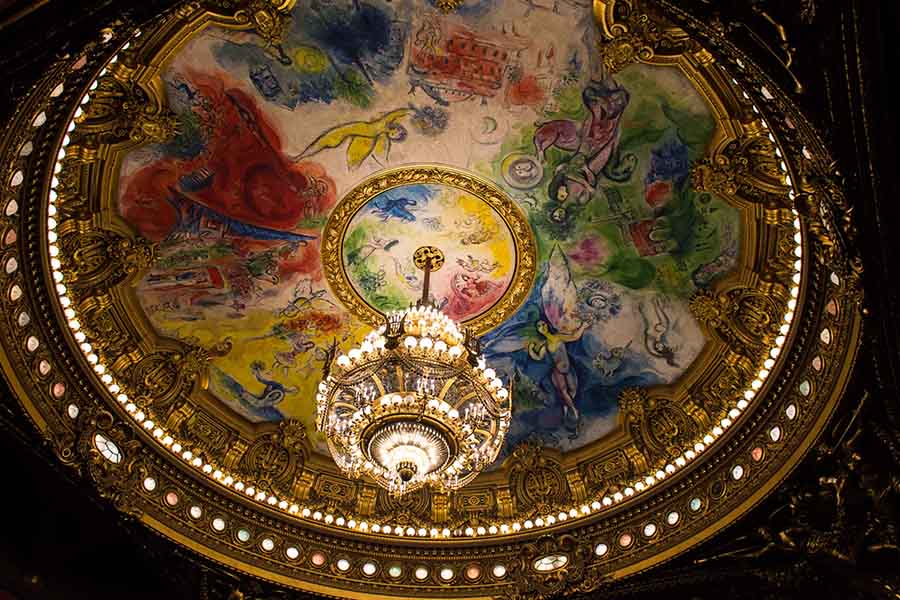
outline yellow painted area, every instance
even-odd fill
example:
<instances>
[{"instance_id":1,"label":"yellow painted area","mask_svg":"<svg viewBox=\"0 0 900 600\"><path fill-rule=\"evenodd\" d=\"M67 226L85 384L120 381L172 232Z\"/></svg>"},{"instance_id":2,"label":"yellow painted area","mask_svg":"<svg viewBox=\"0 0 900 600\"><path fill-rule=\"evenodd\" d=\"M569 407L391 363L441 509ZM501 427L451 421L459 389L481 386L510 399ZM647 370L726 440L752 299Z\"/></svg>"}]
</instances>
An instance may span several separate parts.
<instances>
[{"instance_id":1,"label":"yellow painted area","mask_svg":"<svg viewBox=\"0 0 900 600\"><path fill-rule=\"evenodd\" d=\"M300 419L315 442L321 441L315 431L315 395L322 371L322 362L315 359L315 348L326 348L337 335L338 343L346 332L351 332L340 346L345 350L358 343L370 329L343 311L324 303L312 309L339 315L347 325L342 325L339 331L312 333L306 337L316 346L297 358L293 366L286 368L275 366L272 359L277 353L290 351L290 342L268 334L277 323L284 322L284 318L278 318L273 310L248 310L241 319L205 319L187 324L183 321L159 319L154 319L159 330L172 332L204 347L210 347L230 337L233 347L227 355L213 359L212 365L224 372L251 393L258 394L264 387L253 375L249 365L255 361L261 361L273 373L273 378L287 387L297 389L292 393L288 393L283 401L275 406L287 417Z\"/></svg>"},{"instance_id":2,"label":"yellow painted area","mask_svg":"<svg viewBox=\"0 0 900 600\"><path fill-rule=\"evenodd\" d=\"M317 48L310 46L300 46L294 53L294 63L297 69L306 73L319 73L323 71L327 68L329 63L328 59L322 51Z\"/></svg>"},{"instance_id":3,"label":"yellow painted area","mask_svg":"<svg viewBox=\"0 0 900 600\"><path fill-rule=\"evenodd\" d=\"M485 245L490 256L500 264L492 275L498 279L506 278L514 268L511 235L503 221L492 208L482 201L468 194L456 192L457 197L454 203L460 208L462 213L477 216L485 228L496 232Z\"/></svg>"}]
</instances>

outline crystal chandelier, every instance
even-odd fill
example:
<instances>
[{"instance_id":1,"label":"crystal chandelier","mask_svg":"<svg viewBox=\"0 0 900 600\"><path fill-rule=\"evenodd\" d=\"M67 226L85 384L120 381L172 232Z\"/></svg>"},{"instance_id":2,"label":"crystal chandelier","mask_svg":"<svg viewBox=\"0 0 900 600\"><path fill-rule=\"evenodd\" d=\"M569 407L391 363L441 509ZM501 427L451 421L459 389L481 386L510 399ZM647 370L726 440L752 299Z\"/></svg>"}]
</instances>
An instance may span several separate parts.
<instances>
[{"instance_id":1,"label":"crystal chandelier","mask_svg":"<svg viewBox=\"0 0 900 600\"><path fill-rule=\"evenodd\" d=\"M330 451L337 465L352 478L366 475L397 496L427 485L447 491L463 487L496 459L509 427L511 414L510 393L480 354L479 340L437 309L429 299L430 274L442 266L445 258L439 249L425 245L414 252L414 264L424 272L422 298L411 308L386 314L384 325L368 334L360 345L335 359L333 346L317 394L317 429L325 434Z\"/></svg>"}]
</instances>

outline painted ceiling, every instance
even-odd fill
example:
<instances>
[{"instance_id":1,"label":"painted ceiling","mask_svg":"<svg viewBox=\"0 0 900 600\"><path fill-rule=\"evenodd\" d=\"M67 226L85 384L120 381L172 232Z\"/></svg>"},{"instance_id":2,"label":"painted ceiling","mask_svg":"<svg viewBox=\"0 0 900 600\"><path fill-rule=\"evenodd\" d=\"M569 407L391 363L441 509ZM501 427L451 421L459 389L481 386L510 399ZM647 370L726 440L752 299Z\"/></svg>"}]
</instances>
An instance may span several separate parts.
<instances>
[{"instance_id":1,"label":"painted ceiling","mask_svg":"<svg viewBox=\"0 0 900 600\"><path fill-rule=\"evenodd\" d=\"M449 259L431 286L434 299L451 317L466 322L498 310L522 259L521 238L533 236L537 269L525 292L481 336L487 357L513 389L513 423L504 453L527 438L564 452L591 444L616 430L621 390L673 383L688 369L707 341L687 307L690 297L737 266L742 235L740 210L718 197L692 188L688 166L708 152L718 133L713 107L678 67L635 64L610 75L594 50L599 38L589 3L578 1L478 0L448 15L411 1L315 1L296 4L280 44L268 43L256 33L212 26L202 30L168 59L162 73L167 103L177 115L177 138L130 151L122 162L115 207L127 226L160 246L155 261L134 290L146 316L160 335L221 350L212 358L208 398L253 424L299 418L313 433L314 397L326 346L334 339L347 348L370 328L363 314L342 304L334 287L345 283L374 311L404 307L421 295L422 274L412 266L412 251L427 243L439 246ZM386 169L432 165L452 166L498 187L531 230L514 234L506 219L481 198L449 185L408 183L371 195L341 227L341 269L323 268L322 236L333 210L350 191Z\"/></svg>"},{"instance_id":2,"label":"painted ceiling","mask_svg":"<svg viewBox=\"0 0 900 600\"><path fill-rule=\"evenodd\" d=\"M118 509L215 563L292 588L339 597L549 597L587 591L670 559L727 526L772 491L818 440L848 381L861 331L860 280L849 207L826 145L776 81L708 24L686 22L668 0L467 0L448 12L424 0L200 0L181 4L151 21L104 28L90 45L62 58L33 88L0 138L0 367L19 403L59 458L90 480ZM430 278L432 301L479 336L488 361L512 392L512 425L495 465L457 492L425 487L396 498L368 479L342 476L313 424L315 393L332 342L347 351L387 312L419 299L425 283L411 256L421 245L439 246L447 260Z\"/></svg>"}]
</instances>

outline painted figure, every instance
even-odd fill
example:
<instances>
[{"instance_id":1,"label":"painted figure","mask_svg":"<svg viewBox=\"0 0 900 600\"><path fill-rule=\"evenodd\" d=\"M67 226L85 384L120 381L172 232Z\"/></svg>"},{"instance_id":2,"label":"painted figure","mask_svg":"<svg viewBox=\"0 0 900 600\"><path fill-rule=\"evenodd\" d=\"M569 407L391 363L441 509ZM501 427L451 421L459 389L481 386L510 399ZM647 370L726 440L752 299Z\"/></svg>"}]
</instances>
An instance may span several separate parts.
<instances>
[{"instance_id":1,"label":"painted figure","mask_svg":"<svg viewBox=\"0 0 900 600\"><path fill-rule=\"evenodd\" d=\"M372 201L372 211L380 217L383 222L393 218L408 222L412 222L416 221L416 215L410 210L417 205L417 201L411 198L383 195Z\"/></svg>"},{"instance_id":2,"label":"painted figure","mask_svg":"<svg viewBox=\"0 0 900 600\"><path fill-rule=\"evenodd\" d=\"M252 422L301 418L314 438L310 403L320 372L314 361L334 335L350 344L368 331L329 290L318 241L338 198L361 184L364 175L401 161L445 165L484 176L512 196L531 226L517 229L496 206L453 185L403 183L374 195L349 218L338 260L360 299L381 312L402 308L421 295L422 276L407 259L424 238L442 248L448 261L431 279L431 291L446 314L462 322L478 318L502 299L522 264L513 237L532 234L539 274L514 314L482 336L485 354L503 381L512 381L513 416L506 450L535 433L548 445L566 452L598 439L618 426L617 397L623 388L672 383L701 351L706 340L687 307L689 297L738 265L742 233L739 212L717 196L692 190L688 167L718 138L716 119L705 99L677 69L634 63L608 77L595 53L597 36L588 0L466 0L453 15L442 15L430 4L376 0L312 0L291 8L277 39L211 25L176 50L162 71L167 103L179 120L174 139L133 149L123 158L117 201L121 219L159 247L155 262L141 277L136 295L160 335L197 336L208 349L227 333L233 337L233 352L210 360L210 391L218 400Z\"/></svg>"},{"instance_id":3,"label":"painted figure","mask_svg":"<svg viewBox=\"0 0 900 600\"><path fill-rule=\"evenodd\" d=\"M300 219L328 208L335 203L334 185L318 166L307 163L292 164L281 154L279 137L258 110L253 99L238 89L225 88L222 82L202 76L195 76L192 89L209 102L197 103L188 116L208 125L212 133L202 153L188 159L166 156L142 168L131 176L119 201L120 212L127 221L134 224L143 236L154 241L160 241L183 226L195 231L203 221L220 223L231 235L302 242L313 238L294 230Z\"/></svg>"},{"instance_id":4,"label":"painted figure","mask_svg":"<svg viewBox=\"0 0 900 600\"><path fill-rule=\"evenodd\" d=\"M348 170L356 170L369 156L388 162L392 142L401 142L407 138L408 130L399 122L415 112L411 107L392 111L374 120L353 122L336 126L324 132L293 160L298 161L308 158L324 150L337 148L349 141L346 152Z\"/></svg>"},{"instance_id":5,"label":"painted figure","mask_svg":"<svg viewBox=\"0 0 900 600\"><path fill-rule=\"evenodd\" d=\"M524 375L537 382L546 382L562 414L557 423L570 432L570 440L578 436L581 413L578 402L580 384L573 356L573 347L580 343L591 327L592 321L578 318L578 291L573 281L567 257L557 245L553 250L547 264L539 290L539 296L531 300L539 303L538 318L532 321L516 319L487 336L484 341L485 354L490 359L504 355L514 357L515 364L523 369ZM526 307L524 314L533 315L533 311Z\"/></svg>"},{"instance_id":6,"label":"painted figure","mask_svg":"<svg viewBox=\"0 0 900 600\"><path fill-rule=\"evenodd\" d=\"M461 271L454 274L451 279L451 292L443 309L448 316L456 319L478 313L484 308L496 302L505 290L502 285L494 281L483 278L481 274L469 271L465 272Z\"/></svg>"},{"instance_id":7,"label":"painted figure","mask_svg":"<svg viewBox=\"0 0 900 600\"><path fill-rule=\"evenodd\" d=\"M617 149L620 132L620 121L630 99L628 91L611 79L590 83L582 92L582 101L589 114L581 124L569 119L553 120L540 125L534 133L534 144L539 159L544 162L548 148L554 148L573 153L565 162L558 166L549 190L550 199L561 203L572 200L582 203L588 202L601 174L614 181L627 181L636 166L636 157L632 154L620 156Z\"/></svg>"},{"instance_id":8,"label":"painted figure","mask_svg":"<svg viewBox=\"0 0 900 600\"><path fill-rule=\"evenodd\" d=\"M578 379L571 365L566 343L578 341L591 323L584 322L575 331L567 332L552 331L548 322L540 319L536 324L536 331L543 336L543 341L531 343L528 348L529 357L540 362L549 354L552 364L551 379L559 397L563 402L564 413L568 415L571 411L577 421L579 414L575 402L575 395L578 390Z\"/></svg>"},{"instance_id":9,"label":"painted figure","mask_svg":"<svg viewBox=\"0 0 900 600\"><path fill-rule=\"evenodd\" d=\"M655 358L662 359L670 366L675 367L679 366L675 359L677 349L670 339L674 334L677 324L670 316L666 300L659 296L655 296L650 303L639 303L639 311L644 323L644 346L648 353Z\"/></svg>"},{"instance_id":10,"label":"painted figure","mask_svg":"<svg viewBox=\"0 0 900 600\"><path fill-rule=\"evenodd\" d=\"M242 403L253 409L266 408L271 407L283 401L286 395L296 393L297 389L293 387L283 385L273 379L274 375L265 366L261 361L254 361L250 367L255 379L264 386L263 392L255 394L243 389L239 397Z\"/></svg>"}]
</instances>

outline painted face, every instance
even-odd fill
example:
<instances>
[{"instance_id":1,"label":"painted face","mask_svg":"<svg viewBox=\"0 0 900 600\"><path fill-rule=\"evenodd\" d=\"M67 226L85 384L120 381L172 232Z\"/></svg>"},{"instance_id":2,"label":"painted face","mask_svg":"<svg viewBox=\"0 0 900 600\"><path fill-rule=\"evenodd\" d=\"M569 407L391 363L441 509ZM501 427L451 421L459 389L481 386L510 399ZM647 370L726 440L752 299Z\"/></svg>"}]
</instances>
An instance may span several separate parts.
<instances>
[{"instance_id":1,"label":"painted face","mask_svg":"<svg viewBox=\"0 0 900 600\"><path fill-rule=\"evenodd\" d=\"M390 140L399 142L404 141L407 137L408 133L405 127L399 124L391 124L388 129L388 136Z\"/></svg>"},{"instance_id":2,"label":"painted face","mask_svg":"<svg viewBox=\"0 0 900 600\"><path fill-rule=\"evenodd\" d=\"M557 195L557 200L563 202L567 199L569 195L569 191L567 185L562 185L558 188Z\"/></svg>"},{"instance_id":3,"label":"painted face","mask_svg":"<svg viewBox=\"0 0 900 600\"><path fill-rule=\"evenodd\" d=\"M536 327L539 333L543 335L547 334L549 330L548 325L545 321L542 320L537 323Z\"/></svg>"},{"instance_id":4,"label":"painted face","mask_svg":"<svg viewBox=\"0 0 900 600\"><path fill-rule=\"evenodd\" d=\"M534 173L534 165L530 162L519 162L514 165L513 169L515 176L521 179L526 179L531 177Z\"/></svg>"},{"instance_id":5,"label":"painted face","mask_svg":"<svg viewBox=\"0 0 900 600\"><path fill-rule=\"evenodd\" d=\"M564 208L557 208L551 213L550 218L555 222L560 223L565 220L566 213Z\"/></svg>"}]
</instances>

